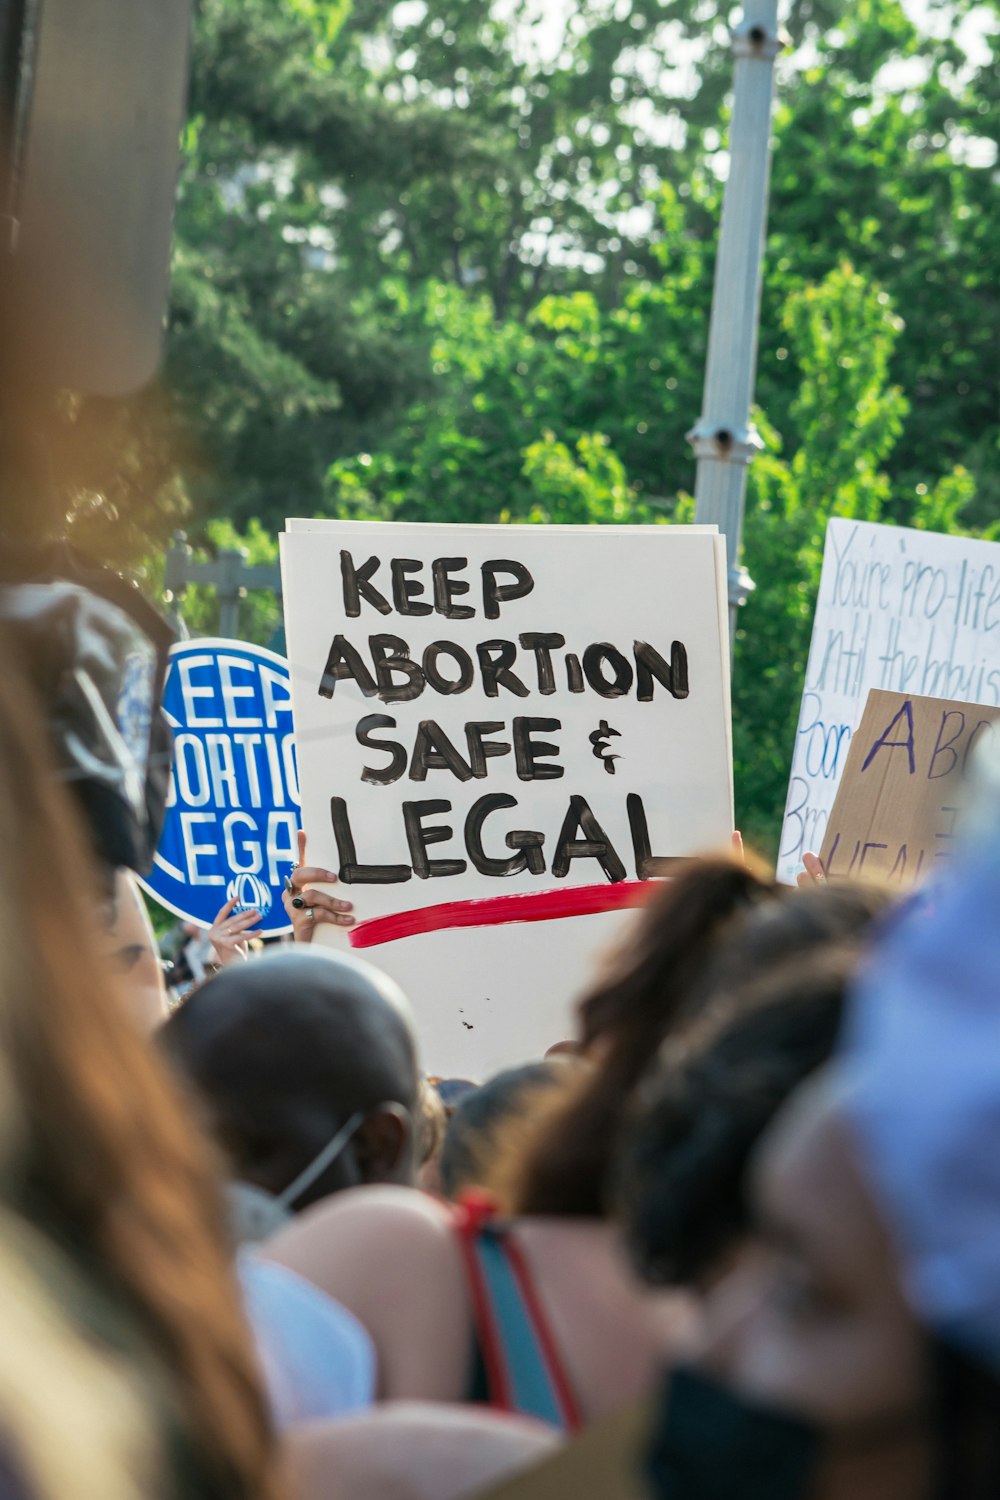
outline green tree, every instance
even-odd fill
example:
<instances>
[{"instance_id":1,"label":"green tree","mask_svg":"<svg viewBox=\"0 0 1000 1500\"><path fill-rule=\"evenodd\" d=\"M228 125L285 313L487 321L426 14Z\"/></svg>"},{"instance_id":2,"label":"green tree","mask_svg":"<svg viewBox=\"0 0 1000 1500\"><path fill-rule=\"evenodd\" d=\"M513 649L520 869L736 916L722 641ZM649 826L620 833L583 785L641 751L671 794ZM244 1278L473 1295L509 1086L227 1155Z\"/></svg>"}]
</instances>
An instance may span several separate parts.
<instances>
[{"instance_id":1,"label":"green tree","mask_svg":"<svg viewBox=\"0 0 1000 1500\"><path fill-rule=\"evenodd\" d=\"M646 468L639 427L655 428L659 417L650 395L652 350L664 350L662 318L678 302L679 290L666 271L661 282L632 290L623 308L605 316L585 293L545 300L527 322L496 326L488 307L443 287L437 300L435 356L442 384L436 404L416 407L400 429L397 449L332 466L328 512L362 518L609 523L691 518L691 502L674 480L666 497L650 493L659 470ZM762 412L757 415L768 446L750 470L745 555L759 588L742 613L735 649L734 698L735 751L739 817L749 839L771 853L781 820L827 519L834 515L883 520L903 501L912 523L956 531L976 492L973 476L961 466L905 497L893 489L889 467L905 428L909 400L891 378L894 354L905 327L886 293L844 262L822 280L791 291L781 315L781 335L799 379L784 441ZM673 394L660 379L657 398L669 411ZM591 422L599 405L607 431L596 431ZM684 321L678 318L674 336L683 342ZM645 403L630 405L641 389Z\"/></svg>"},{"instance_id":2,"label":"green tree","mask_svg":"<svg viewBox=\"0 0 1000 1500\"><path fill-rule=\"evenodd\" d=\"M798 440L793 450L784 452L776 431L761 419L768 447L750 469L745 552L752 574L762 582L743 610L734 647L734 756L739 818L746 837L769 855L774 853L780 828L828 519L836 514L868 521L885 520L892 494L887 466L903 431L909 403L900 388L889 381L893 352L904 328L887 295L845 263L819 283L791 294L782 316L782 330L802 377L790 415ZM957 468L923 493L909 497L913 524L962 531L961 513L974 498L975 484L967 470Z\"/></svg>"},{"instance_id":3,"label":"green tree","mask_svg":"<svg viewBox=\"0 0 1000 1500\"><path fill-rule=\"evenodd\" d=\"M241 537L260 550L290 512L434 520L660 520L689 515L694 466L683 435L698 413L721 190L731 62L723 37L729 7L672 0L580 0L561 35L539 26L540 0L410 0L390 8L359 0L198 0L164 379L159 390L122 404L59 398L56 491L78 537L122 562L154 550L180 518L204 547ZM997 33L986 35L979 62L964 56L958 22L975 8L966 0L934 8L956 24L917 32L897 0L863 0L847 10L826 0L795 0L788 23L797 49L781 66L757 398L769 449L752 470L746 540L759 591L746 609L737 650L737 738L741 816L749 831L772 840L780 810L825 518L835 510L928 525L991 524L999 512L997 354L1000 236L996 234ZM208 601L191 598L192 616L207 621ZM268 629L251 611L247 631Z\"/></svg>"},{"instance_id":4,"label":"green tree","mask_svg":"<svg viewBox=\"0 0 1000 1500\"><path fill-rule=\"evenodd\" d=\"M591 290L547 296L523 318L496 320L491 298L442 283L431 283L424 303L435 383L433 395L416 403L400 418L384 450L335 462L329 475L324 513L366 518L493 522L530 517L537 506L538 460L528 470L527 455L540 442L557 441L574 451L600 433L603 448L624 466L633 508L615 519L634 521L669 514L692 469L683 433L692 411L686 400L701 386L710 285L704 243L687 229L688 209L667 185L657 195L658 236L652 250L658 265L658 277L629 284L618 304L605 309ZM553 521L580 520L578 494L568 492L562 505L549 485L544 513Z\"/></svg>"}]
</instances>

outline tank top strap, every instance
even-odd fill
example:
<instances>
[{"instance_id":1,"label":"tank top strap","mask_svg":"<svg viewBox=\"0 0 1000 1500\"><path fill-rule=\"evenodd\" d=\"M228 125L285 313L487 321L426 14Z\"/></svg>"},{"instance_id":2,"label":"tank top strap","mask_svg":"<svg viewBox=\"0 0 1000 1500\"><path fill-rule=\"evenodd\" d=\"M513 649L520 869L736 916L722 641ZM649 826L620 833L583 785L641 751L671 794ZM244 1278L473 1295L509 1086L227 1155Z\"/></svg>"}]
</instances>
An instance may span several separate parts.
<instances>
[{"instance_id":1,"label":"tank top strap","mask_svg":"<svg viewBox=\"0 0 1000 1500\"><path fill-rule=\"evenodd\" d=\"M456 1232L462 1250L489 1404L502 1410L540 1419L570 1433L582 1426L579 1408L527 1262L508 1225L496 1215L494 1204L482 1195L465 1195L455 1211Z\"/></svg>"}]
</instances>

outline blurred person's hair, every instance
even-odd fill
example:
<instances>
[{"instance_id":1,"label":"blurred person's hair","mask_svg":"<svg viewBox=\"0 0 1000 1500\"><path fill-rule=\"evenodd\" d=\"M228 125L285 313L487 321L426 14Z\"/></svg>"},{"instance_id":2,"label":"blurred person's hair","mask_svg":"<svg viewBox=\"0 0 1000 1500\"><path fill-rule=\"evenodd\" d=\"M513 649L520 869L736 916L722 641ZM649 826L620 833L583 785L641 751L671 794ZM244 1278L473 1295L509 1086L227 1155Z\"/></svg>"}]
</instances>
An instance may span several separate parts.
<instances>
[{"instance_id":1,"label":"blurred person's hair","mask_svg":"<svg viewBox=\"0 0 1000 1500\"><path fill-rule=\"evenodd\" d=\"M441 1099L445 1112L446 1118L450 1119L457 1105L470 1093L474 1092L480 1085L472 1080L461 1078L446 1078L435 1076L429 1076L428 1081L438 1094Z\"/></svg>"},{"instance_id":2,"label":"blurred person's hair","mask_svg":"<svg viewBox=\"0 0 1000 1500\"><path fill-rule=\"evenodd\" d=\"M689 990L701 976L708 958L727 931L733 930L751 910L782 898L787 892L754 867L726 856L693 862L675 877L656 884L650 899L607 958L604 969L579 1004L580 1041L584 1049L620 1054L636 1067L643 1066L684 1009Z\"/></svg>"},{"instance_id":3,"label":"blurred person's hair","mask_svg":"<svg viewBox=\"0 0 1000 1500\"><path fill-rule=\"evenodd\" d=\"M551 1099L563 1099L565 1086L585 1064L573 1058L556 1058L504 1070L467 1095L456 1105L448 1122L440 1158L440 1176L443 1193L448 1199L457 1199L463 1192L476 1187L488 1188L498 1180L498 1155L509 1157L512 1151L512 1133L520 1126L528 1131Z\"/></svg>"},{"instance_id":4,"label":"blurred person's hair","mask_svg":"<svg viewBox=\"0 0 1000 1500\"><path fill-rule=\"evenodd\" d=\"M4 1493L3 1474L9 1467L39 1500L61 1500L70 1495L99 1496L101 1500L145 1500L157 1491L157 1476L162 1459L153 1425L128 1371L71 1324L52 1294L50 1282L59 1275L48 1265L49 1277L40 1280L38 1266L52 1262L52 1247L22 1220L0 1209L0 1303L3 1307L3 1336L0 1340L0 1445L4 1466L0 1473L0 1492Z\"/></svg>"},{"instance_id":5,"label":"blurred person's hair","mask_svg":"<svg viewBox=\"0 0 1000 1500\"><path fill-rule=\"evenodd\" d=\"M610 958L604 972L578 1007L584 1052L598 1059L597 1065L539 1116L534 1139L521 1143L521 1161L512 1165L505 1206L514 1213L596 1217L604 1213L605 1193L619 1122L626 1102L666 1036L688 1010L688 995L702 974L715 945L753 909L780 898L775 886L747 867L727 858L699 861L657 888Z\"/></svg>"},{"instance_id":6,"label":"blurred person's hair","mask_svg":"<svg viewBox=\"0 0 1000 1500\"><path fill-rule=\"evenodd\" d=\"M96 879L75 809L57 778L36 703L7 650L0 682L0 1064L3 1110L0 1126L0 1196L56 1241L64 1244L132 1314L172 1379L175 1407L222 1486L253 1496L274 1495L272 1432L235 1283L210 1150L189 1122L167 1074L129 1018L125 999L102 962L94 931L100 920ZM59 1414L53 1409L53 1441L58 1441Z\"/></svg>"},{"instance_id":7,"label":"blurred person's hair","mask_svg":"<svg viewBox=\"0 0 1000 1500\"><path fill-rule=\"evenodd\" d=\"M766 974L783 962L864 929L888 899L876 889L818 883L803 890L779 886L734 861L713 859L695 863L654 895L605 976L581 1005L584 1042L596 1064L538 1128L514 1175L505 1206L517 1214L600 1217L610 1210L613 1163L628 1105L669 1039L682 1037L731 992Z\"/></svg>"},{"instance_id":8,"label":"blurred person's hair","mask_svg":"<svg viewBox=\"0 0 1000 1500\"><path fill-rule=\"evenodd\" d=\"M445 1138L448 1119L445 1105L438 1091L428 1079L422 1076L419 1081L419 1118L418 1165L425 1166L439 1159Z\"/></svg>"},{"instance_id":9,"label":"blurred person's hair","mask_svg":"<svg viewBox=\"0 0 1000 1500\"><path fill-rule=\"evenodd\" d=\"M752 1227L745 1182L749 1160L764 1130L796 1088L831 1056L839 1031L846 993L858 961L857 945L825 945L804 958L788 960L738 993L725 995L679 1047L666 1047L662 1068L640 1086L614 1175L615 1200L633 1261L644 1280L663 1285L693 1284L709 1276Z\"/></svg>"}]
</instances>

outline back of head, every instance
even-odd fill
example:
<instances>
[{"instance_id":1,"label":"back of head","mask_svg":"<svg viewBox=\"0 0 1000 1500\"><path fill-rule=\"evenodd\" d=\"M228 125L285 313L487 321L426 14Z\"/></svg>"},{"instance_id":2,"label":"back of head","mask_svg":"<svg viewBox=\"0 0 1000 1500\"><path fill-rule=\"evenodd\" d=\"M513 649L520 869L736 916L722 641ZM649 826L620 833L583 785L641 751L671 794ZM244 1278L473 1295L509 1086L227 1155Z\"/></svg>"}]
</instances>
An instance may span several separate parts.
<instances>
[{"instance_id":1,"label":"back of head","mask_svg":"<svg viewBox=\"0 0 1000 1500\"><path fill-rule=\"evenodd\" d=\"M504 1070L464 1097L456 1106L446 1129L440 1162L441 1186L446 1197L454 1199L467 1189L488 1185L496 1180L497 1151L511 1151L517 1127L529 1127L541 1097L550 1095L573 1077L578 1065L573 1058L558 1058Z\"/></svg>"},{"instance_id":2,"label":"back of head","mask_svg":"<svg viewBox=\"0 0 1000 1500\"><path fill-rule=\"evenodd\" d=\"M628 1098L664 1039L690 1010L689 997L723 935L742 926L752 911L780 899L783 892L745 866L727 858L693 862L682 874L658 886L579 1009L583 1047L597 1059L595 1068L582 1076L560 1107L546 1113L511 1182L507 1207L517 1213L596 1217L604 1212L606 1181L617 1131Z\"/></svg>"},{"instance_id":3,"label":"back of head","mask_svg":"<svg viewBox=\"0 0 1000 1500\"><path fill-rule=\"evenodd\" d=\"M744 991L725 994L683 1046L666 1049L660 1070L641 1087L624 1137L615 1173L615 1198L634 1261L645 1280L670 1286L710 1278L750 1228L745 1184L748 1162L761 1135L794 1089L830 1058L839 1032L845 995L857 965L858 951L854 944L824 945L802 960L779 965L770 975L756 978Z\"/></svg>"},{"instance_id":4,"label":"back of head","mask_svg":"<svg viewBox=\"0 0 1000 1500\"><path fill-rule=\"evenodd\" d=\"M724 933L738 929L752 910L778 902L787 892L745 865L727 857L695 861L677 877L658 884L648 902L611 957L606 970L579 1004L582 1045L629 1058L646 1058L686 1008L687 991L697 982L709 957Z\"/></svg>"},{"instance_id":5,"label":"back of head","mask_svg":"<svg viewBox=\"0 0 1000 1500\"><path fill-rule=\"evenodd\" d=\"M704 1015L716 1002L725 1006L727 994L744 993L757 982L769 987L778 970L828 946L862 941L870 926L887 910L893 900L888 890L875 885L838 882L815 882L796 889L783 888L782 899L758 907L740 927L731 927L723 940L715 945L688 997L688 1015L693 1019Z\"/></svg>"},{"instance_id":6,"label":"back of head","mask_svg":"<svg viewBox=\"0 0 1000 1500\"><path fill-rule=\"evenodd\" d=\"M528 1151L509 1207L515 1212L598 1217L610 1208L612 1162L633 1092L657 1060L661 1047L685 1036L731 992L764 981L782 965L796 963L801 956L863 932L888 899L874 890L824 884L801 890L773 886L739 864L719 860L699 862L650 902L634 934L634 952L623 948L618 969L583 1003L585 1035L598 1043L595 1066L563 1108L548 1121Z\"/></svg>"},{"instance_id":7,"label":"back of head","mask_svg":"<svg viewBox=\"0 0 1000 1500\"><path fill-rule=\"evenodd\" d=\"M419 1096L415 1049L407 1003L395 984L373 966L353 957L317 947L282 947L246 963L227 968L199 988L171 1018L162 1032L165 1046L204 1104L210 1125L239 1177L277 1195L285 1190L343 1128L351 1131L351 1138L297 1201L301 1208L331 1192L363 1181L409 1181L414 1167L413 1121Z\"/></svg>"}]
</instances>

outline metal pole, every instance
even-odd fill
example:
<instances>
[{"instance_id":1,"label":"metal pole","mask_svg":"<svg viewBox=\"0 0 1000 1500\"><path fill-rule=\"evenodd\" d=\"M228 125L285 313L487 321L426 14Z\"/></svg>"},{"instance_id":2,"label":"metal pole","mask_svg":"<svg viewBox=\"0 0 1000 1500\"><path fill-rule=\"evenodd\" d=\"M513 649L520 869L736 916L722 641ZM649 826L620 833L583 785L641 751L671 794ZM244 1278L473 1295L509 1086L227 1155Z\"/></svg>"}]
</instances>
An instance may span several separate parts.
<instances>
[{"instance_id":1,"label":"metal pole","mask_svg":"<svg viewBox=\"0 0 1000 1500\"><path fill-rule=\"evenodd\" d=\"M221 549L217 557L217 591L219 602L219 631L221 636L233 639L238 638L239 605L246 592L242 581L247 555L243 549Z\"/></svg>"},{"instance_id":2,"label":"metal pole","mask_svg":"<svg viewBox=\"0 0 1000 1500\"><path fill-rule=\"evenodd\" d=\"M748 465L762 444L750 421L756 363L763 247L766 227L774 60L783 45L777 26L777 0L747 0L741 24L733 30L734 102L730 139L730 170L725 188L713 298L702 416L688 436L697 456L695 521L718 524L727 541L731 633L735 634L737 610L755 586L739 559Z\"/></svg>"}]
</instances>

